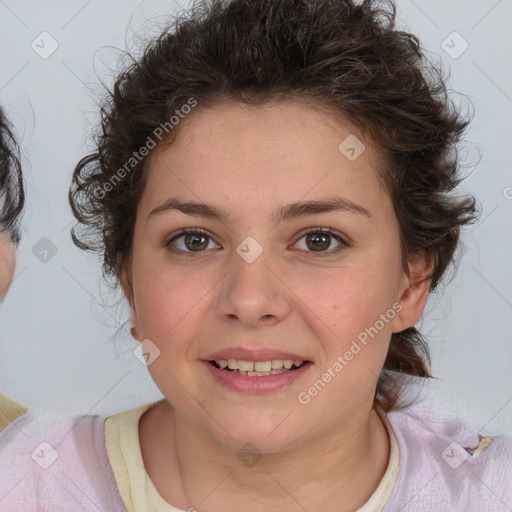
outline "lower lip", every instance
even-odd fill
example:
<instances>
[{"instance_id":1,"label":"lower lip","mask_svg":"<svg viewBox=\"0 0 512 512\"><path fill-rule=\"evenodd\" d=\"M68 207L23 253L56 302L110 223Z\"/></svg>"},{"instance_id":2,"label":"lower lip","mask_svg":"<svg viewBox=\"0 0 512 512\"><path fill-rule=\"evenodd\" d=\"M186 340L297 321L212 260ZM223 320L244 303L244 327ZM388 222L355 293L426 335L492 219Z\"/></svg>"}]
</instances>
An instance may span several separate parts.
<instances>
[{"instance_id":1,"label":"lower lip","mask_svg":"<svg viewBox=\"0 0 512 512\"><path fill-rule=\"evenodd\" d=\"M249 376L237 374L216 368L214 365L206 361L202 362L217 382L233 390L248 393L258 393L275 391L283 388L293 383L306 373L312 364L311 362L303 363L300 367L295 370L285 372L266 376Z\"/></svg>"}]
</instances>

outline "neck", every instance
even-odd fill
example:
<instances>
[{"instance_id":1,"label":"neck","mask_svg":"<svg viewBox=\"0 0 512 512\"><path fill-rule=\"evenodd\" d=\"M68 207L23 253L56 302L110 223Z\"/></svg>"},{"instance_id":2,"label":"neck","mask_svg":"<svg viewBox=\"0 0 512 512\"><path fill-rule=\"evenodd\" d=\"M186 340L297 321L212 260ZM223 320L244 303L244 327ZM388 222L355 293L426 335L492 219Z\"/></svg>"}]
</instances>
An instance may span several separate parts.
<instances>
[{"instance_id":1,"label":"neck","mask_svg":"<svg viewBox=\"0 0 512 512\"><path fill-rule=\"evenodd\" d=\"M378 485L386 469L389 456L389 439L383 423L374 409L352 418L350 423L302 440L300 444L276 453L255 454L253 458L241 460L235 451L218 443L199 426L190 424L167 402L162 402L146 414L147 418L140 424L141 444L146 470L161 496L171 504L184 510L194 508L199 511L215 512L248 511L295 511L300 509L345 512L356 510L368 500Z\"/></svg>"}]
</instances>

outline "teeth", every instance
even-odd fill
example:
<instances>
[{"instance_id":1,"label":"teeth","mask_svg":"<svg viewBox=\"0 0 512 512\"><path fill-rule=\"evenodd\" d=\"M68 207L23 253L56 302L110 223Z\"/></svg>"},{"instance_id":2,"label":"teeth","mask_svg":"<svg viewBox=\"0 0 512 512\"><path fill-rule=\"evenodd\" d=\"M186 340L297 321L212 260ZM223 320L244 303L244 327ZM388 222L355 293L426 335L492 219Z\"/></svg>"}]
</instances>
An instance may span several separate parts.
<instances>
[{"instance_id":1,"label":"teeth","mask_svg":"<svg viewBox=\"0 0 512 512\"><path fill-rule=\"evenodd\" d=\"M250 361L239 361L234 361L237 365L239 370L244 371L254 371L255 369L255 363Z\"/></svg>"},{"instance_id":2,"label":"teeth","mask_svg":"<svg viewBox=\"0 0 512 512\"><path fill-rule=\"evenodd\" d=\"M266 361L264 362L255 362L254 365L254 371L259 372L269 372L272 368L272 362L270 361ZM241 365L240 367L241 371L243 369ZM238 362L241 363L241 362L242 361Z\"/></svg>"},{"instance_id":3,"label":"teeth","mask_svg":"<svg viewBox=\"0 0 512 512\"><path fill-rule=\"evenodd\" d=\"M266 374L272 370L282 370L284 369L289 370L292 366L299 367L305 362L300 360L295 361L289 360L282 360L256 361L258 362L239 360L230 359L228 360L215 360L216 364L222 369L228 368L231 370L239 370L245 372L250 372L257 374L258 372Z\"/></svg>"},{"instance_id":4,"label":"teeth","mask_svg":"<svg viewBox=\"0 0 512 512\"><path fill-rule=\"evenodd\" d=\"M272 369L281 369L283 366L283 360L273 360L272 359L271 364Z\"/></svg>"}]
</instances>

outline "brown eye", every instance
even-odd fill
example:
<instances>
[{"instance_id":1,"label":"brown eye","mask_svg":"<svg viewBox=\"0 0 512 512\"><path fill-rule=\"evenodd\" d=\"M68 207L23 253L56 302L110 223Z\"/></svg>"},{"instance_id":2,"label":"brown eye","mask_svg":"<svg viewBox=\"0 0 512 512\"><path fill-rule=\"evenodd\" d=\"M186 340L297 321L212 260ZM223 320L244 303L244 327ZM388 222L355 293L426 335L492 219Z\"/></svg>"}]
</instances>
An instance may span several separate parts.
<instances>
[{"instance_id":1,"label":"brown eye","mask_svg":"<svg viewBox=\"0 0 512 512\"><path fill-rule=\"evenodd\" d=\"M196 229L197 230L187 230L183 231L178 235L174 237L168 242L165 245L174 252L182 252L187 254L204 252L209 246L210 242L213 242L210 236L204 232Z\"/></svg>"},{"instance_id":2,"label":"brown eye","mask_svg":"<svg viewBox=\"0 0 512 512\"><path fill-rule=\"evenodd\" d=\"M309 231L303 234L300 240L305 240L305 247L300 249L315 257L334 255L350 245L340 235L329 229L317 229ZM214 243L214 247L218 247L207 233L201 230L196 229L183 231L164 244L172 252L184 254L188 256L192 256L196 253L201 253L211 248L210 243ZM333 243L333 239L339 244L329 251Z\"/></svg>"},{"instance_id":3,"label":"brown eye","mask_svg":"<svg viewBox=\"0 0 512 512\"><path fill-rule=\"evenodd\" d=\"M343 238L329 229L316 229L304 233L300 240L305 240L304 247L300 249L310 253L313 256L326 256L338 253L340 251L345 247L349 245ZM333 239L339 244L334 249L328 250L332 245Z\"/></svg>"}]
</instances>

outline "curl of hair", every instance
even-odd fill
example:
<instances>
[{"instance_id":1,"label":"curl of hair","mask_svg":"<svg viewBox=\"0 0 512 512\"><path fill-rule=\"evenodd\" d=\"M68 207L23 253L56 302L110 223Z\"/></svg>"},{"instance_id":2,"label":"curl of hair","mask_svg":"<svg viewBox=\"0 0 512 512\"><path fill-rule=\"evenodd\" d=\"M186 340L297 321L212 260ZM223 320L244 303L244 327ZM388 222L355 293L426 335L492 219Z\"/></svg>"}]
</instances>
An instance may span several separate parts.
<instances>
[{"instance_id":1,"label":"curl of hair","mask_svg":"<svg viewBox=\"0 0 512 512\"><path fill-rule=\"evenodd\" d=\"M21 213L23 209L25 197L21 164L18 145L10 124L7 119L2 109L0 107L0 222L1 228L9 231L14 242L18 243L20 239L19 222Z\"/></svg>"},{"instance_id":2,"label":"curl of hair","mask_svg":"<svg viewBox=\"0 0 512 512\"><path fill-rule=\"evenodd\" d=\"M423 250L432 261L431 290L435 289L451 262L458 243L460 227L476 220L475 199L471 196L456 198L450 193L460 181L456 146L469 122L450 102L442 72L428 62L417 37L395 28L396 7L392 1L365 0L360 3L350 0L203 0L195 3L186 16L178 16L161 35L147 46L141 57L119 74L111 92L101 106L101 127L95 139L96 151L82 159L75 168L69 196L72 209L80 227L72 232L73 241L82 249L99 251L104 256L104 276L119 279L119 269L129 261L137 206L144 188L146 157L136 164L129 159L154 136L154 131L193 98L202 109L227 100L253 105L294 98L305 101L341 119L347 119L381 152L384 162L379 174L391 197L400 228L404 269L408 273L407 257ZM395 405L394 382L386 370L422 377L430 377L428 346L418 330L412 327L392 336L389 352L377 386L376 399L386 411ZM162 142L171 144L179 125ZM134 164L129 172L120 172L128 161Z\"/></svg>"}]
</instances>

